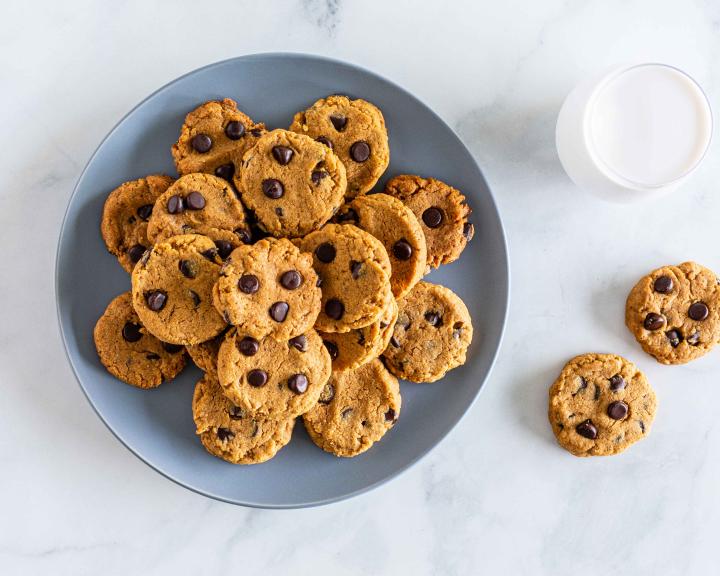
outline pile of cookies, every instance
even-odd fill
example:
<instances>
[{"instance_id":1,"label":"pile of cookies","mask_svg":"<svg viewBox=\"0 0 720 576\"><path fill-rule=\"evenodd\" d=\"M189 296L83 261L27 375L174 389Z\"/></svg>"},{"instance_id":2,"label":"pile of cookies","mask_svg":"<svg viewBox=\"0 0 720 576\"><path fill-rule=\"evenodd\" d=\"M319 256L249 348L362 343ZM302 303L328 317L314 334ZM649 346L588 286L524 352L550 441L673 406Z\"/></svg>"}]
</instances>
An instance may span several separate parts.
<instances>
[{"instance_id":1,"label":"pile of cookies","mask_svg":"<svg viewBox=\"0 0 720 576\"><path fill-rule=\"evenodd\" d=\"M549 390L549 420L559 444L576 456L610 455L619 453L648 434L655 415L657 403L656 397L645 376L633 363L620 356L608 354L585 354L572 359ZM714 272L694 262L686 262L676 266L665 266L655 270L640 279L630 292L626 302L625 323L645 352L663 364L675 365L689 362L707 354L720 339L720 280Z\"/></svg>"},{"instance_id":2,"label":"pile of cookies","mask_svg":"<svg viewBox=\"0 0 720 576\"><path fill-rule=\"evenodd\" d=\"M390 179L382 193L370 193L389 164L389 141L382 112L370 102L334 95L315 102L309 109L296 114L289 129L268 130L244 114L231 99L206 102L188 114L172 151L179 178L153 174L121 185L107 196L100 229L108 250L131 275L132 290L115 297L95 326L94 338L101 362L116 378L140 388L154 388L180 374L188 356L205 373L195 387L192 409L200 441L210 453L233 463L252 464L268 460L289 442L297 416L302 416L308 434L319 447L338 456L354 456L368 449L397 422L402 407L398 379L432 383L463 363L474 331L468 309L450 289L421 280L431 269L456 260L474 234L468 203L459 191L441 181L406 174Z\"/></svg>"}]
</instances>

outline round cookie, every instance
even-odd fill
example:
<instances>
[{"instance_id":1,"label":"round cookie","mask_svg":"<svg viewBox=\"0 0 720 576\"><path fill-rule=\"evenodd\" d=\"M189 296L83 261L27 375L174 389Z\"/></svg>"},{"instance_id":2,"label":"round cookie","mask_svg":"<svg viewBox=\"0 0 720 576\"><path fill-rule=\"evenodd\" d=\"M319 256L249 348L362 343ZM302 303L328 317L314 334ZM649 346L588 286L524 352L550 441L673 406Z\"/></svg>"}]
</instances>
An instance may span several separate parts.
<instances>
[{"instance_id":1,"label":"round cookie","mask_svg":"<svg viewBox=\"0 0 720 576\"><path fill-rule=\"evenodd\" d=\"M367 450L387 432L397 421L401 407L401 400L398 380L384 368L383 363L376 359L353 370L334 372L315 407L303 416L304 425L313 442L324 450L339 456L350 457L355 456Z\"/></svg>"},{"instance_id":2,"label":"round cookie","mask_svg":"<svg viewBox=\"0 0 720 576\"><path fill-rule=\"evenodd\" d=\"M181 177L160 196L148 224L147 235L152 243L160 242L173 236L185 234L201 234L214 241L221 258L226 258L234 248L251 241L250 225L246 222L245 212L229 183L222 179L208 174L194 173Z\"/></svg>"},{"instance_id":3,"label":"round cookie","mask_svg":"<svg viewBox=\"0 0 720 576\"><path fill-rule=\"evenodd\" d=\"M189 356L196 366L202 371L215 374L217 370L217 359L220 347L224 339L226 334L231 328L228 326L223 332L208 341L186 347Z\"/></svg>"},{"instance_id":4,"label":"round cookie","mask_svg":"<svg viewBox=\"0 0 720 576\"><path fill-rule=\"evenodd\" d=\"M301 251L312 253L314 265L322 284L322 309L316 321L316 328L326 332L346 332L369 325L376 321L387 307L392 297L390 282L390 263L384 247L376 238L352 225L330 224L298 241Z\"/></svg>"},{"instance_id":5,"label":"round cookie","mask_svg":"<svg viewBox=\"0 0 720 576\"><path fill-rule=\"evenodd\" d=\"M342 203L346 187L345 168L336 155L325 146L308 137L283 130L273 130L258 139L257 144L244 155L240 175L236 175L235 183L246 206L253 211L260 228L274 236L283 237L298 237L318 228L328 221Z\"/></svg>"},{"instance_id":6,"label":"round cookie","mask_svg":"<svg viewBox=\"0 0 720 576\"><path fill-rule=\"evenodd\" d=\"M183 347L162 342L147 331L142 325L133 307L131 292L126 292L113 299L97 322L94 331L94 341L101 362L112 375L126 383L144 389L157 387L164 382L171 380L182 371L186 363L186 357Z\"/></svg>"},{"instance_id":7,"label":"round cookie","mask_svg":"<svg viewBox=\"0 0 720 576\"><path fill-rule=\"evenodd\" d=\"M330 354L333 371L338 371L356 368L378 357L384 351L388 344L398 315L398 307L396 301L392 299L380 319L366 327L359 328L343 333L318 332Z\"/></svg>"},{"instance_id":8,"label":"round cookie","mask_svg":"<svg viewBox=\"0 0 720 576\"><path fill-rule=\"evenodd\" d=\"M373 187L387 168L390 156L387 132L382 112L371 103L361 99L353 100L341 95L333 95L315 102L309 109L295 114L290 130L309 136L331 148L340 158L347 170L347 188L346 197L350 199L367 192Z\"/></svg>"},{"instance_id":9,"label":"round cookie","mask_svg":"<svg viewBox=\"0 0 720 576\"><path fill-rule=\"evenodd\" d=\"M703 356L713 348L720 338L720 282L712 271L693 262L686 262L676 266L664 266L643 277L633 288L627 298L625 320L627 326L645 351L663 364L682 364Z\"/></svg>"},{"instance_id":10,"label":"round cookie","mask_svg":"<svg viewBox=\"0 0 720 576\"><path fill-rule=\"evenodd\" d=\"M172 146L172 153L178 173L181 175L198 172L209 173L230 181L238 169L244 153L255 144L258 138L265 133L265 126L254 122L245 114L238 110L236 103L231 99L226 99L206 102L195 109L188 114L182 127L178 141Z\"/></svg>"},{"instance_id":11,"label":"round cookie","mask_svg":"<svg viewBox=\"0 0 720 576\"><path fill-rule=\"evenodd\" d=\"M421 281L405 297L398 301L399 313L390 342L383 354L388 368L396 377L416 382L434 382L443 377L448 371L465 363L467 349L472 341L473 329L470 315L463 301L453 292L445 287Z\"/></svg>"},{"instance_id":12,"label":"round cookie","mask_svg":"<svg viewBox=\"0 0 720 576\"><path fill-rule=\"evenodd\" d=\"M458 190L439 180L411 175L399 175L390 180L386 185L384 192L401 200L414 212L426 238L428 268L436 268L443 264L451 263L458 258L474 234L474 225L467 220L472 211L463 195Z\"/></svg>"},{"instance_id":13,"label":"round cookie","mask_svg":"<svg viewBox=\"0 0 720 576\"><path fill-rule=\"evenodd\" d=\"M221 270L220 277L213 291L213 303L229 324L235 325L240 332L258 339L269 335L278 340L286 340L304 333L312 328L320 311L321 293L318 283L318 277L312 266L313 260L310 254L302 253L293 243L286 239L266 238L251 246L244 246L234 250Z\"/></svg>"},{"instance_id":14,"label":"round cookie","mask_svg":"<svg viewBox=\"0 0 720 576\"><path fill-rule=\"evenodd\" d=\"M656 412L656 397L645 376L632 362L614 354L584 354L574 358L567 363L558 378L550 388L548 417L559 444L575 456L601 456L619 453L648 434Z\"/></svg>"},{"instance_id":15,"label":"round cookie","mask_svg":"<svg viewBox=\"0 0 720 576\"><path fill-rule=\"evenodd\" d=\"M236 330L231 330L220 347L217 373L225 394L235 405L249 412L266 418L281 419L291 418L304 413L315 405L331 372L331 360L317 333L313 330L289 340L281 341L268 337L259 341Z\"/></svg>"},{"instance_id":16,"label":"round cookie","mask_svg":"<svg viewBox=\"0 0 720 576\"><path fill-rule=\"evenodd\" d=\"M212 304L212 289L219 276L221 261L213 241L203 235L178 235L158 244L145 254L133 271L132 278L133 304L144 326L154 335L164 341L176 344L189 345L204 342L216 336L226 327L226 323Z\"/></svg>"},{"instance_id":17,"label":"round cookie","mask_svg":"<svg viewBox=\"0 0 720 576\"><path fill-rule=\"evenodd\" d=\"M295 422L293 418L282 420L269 420L256 417L235 406L223 395L221 387L215 375L205 374L195 387L192 404L193 416L196 426L196 432L207 451L216 456L234 464L254 464L264 462L274 457L276 453L290 441Z\"/></svg>"},{"instance_id":18,"label":"round cookie","mask_svg":"<svg viewBox=\"0 0 720 576\"><path fill-rule=\"evenodd\" d=\"M390 280L393 293L396 298L401 298L423 277L426 267L427 251L424 233L413 212L398 199L386 194L371 194L357 197L349 204L341 208L334 220L340 223L351 223L371 234L382 242L388 254L392 270Z\"/></svg>"},{"instance_id":19,"label":"round cookie","mask_svg":"<svg viewBox=\"0 0 720 576\"><path fill-rule=\"evenodd\" d=\"M171 177L163 175L150 175L144 178L124 183L110 193L105 201L101 223L101 232L108 251L117 257L122 267L130 273L145 251L152 245L147 236L148 221L151 216L156 199L174 182Z\"/></svg>"}]
</instances>

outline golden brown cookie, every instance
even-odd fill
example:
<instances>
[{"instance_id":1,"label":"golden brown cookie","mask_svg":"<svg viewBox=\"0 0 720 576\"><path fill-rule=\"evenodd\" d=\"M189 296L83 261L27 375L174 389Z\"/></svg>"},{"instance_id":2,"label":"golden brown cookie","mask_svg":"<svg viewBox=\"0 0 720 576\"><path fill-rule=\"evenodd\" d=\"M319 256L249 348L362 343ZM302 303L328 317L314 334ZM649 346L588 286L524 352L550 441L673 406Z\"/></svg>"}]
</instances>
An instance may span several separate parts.
<instances>
[{"instance_id":1,"label":"golden brown cookie","mask_svg":"<svg viewBox=\"0 0 720 576\"><path fill-rule=\"evenodd\" d=\"M212 289L219 276L221 262L213 241L202 235L179 235L157 244L145 254L133 271L132 280L133 304L144 326L153 334L164 341L176 344L191 345L207 341L220 333L228 325L212 304Z\"/></svg>"},{"instance_id":2,"label":"golden brown cookie","mask_svg":"<svg viewBox=\"0 0 720 576\"><path fill-rule=\"evenodd\" d=\"M205 102L188 114L182 127L179 139L172 147L172 153L178 173L181 175L198 172L209 173L231 182L241 162L243 154L250 148L265 131L263 123L256 123L238 109L236 103L228 98L221 100Z\"/></svg>"},{"instance_id":3,"label":"golden brown cookie","mask_svg":"<svg viewBox=\"0 0 720 576\"><path fill-rule=\"evenodd\" d=\"M390 281L393 293L396 298L401 298L424 276L427 262L427 251L424 233L413 212L398 199L386 194L372 194L357 197L350 203L342 207L335 218L335 222L353 224L369 233L382 242L389 256L392 270Z\"/></svg>"},{"instance_id":4,"label":"golden brown cookie","mask_svg":"<svg viewBox=\"0 0 720 576\"><path fill-rule=\"evenodd\" d=\"M574 358L567 363L549 391L549 420L559 444L575 456L599 456L617 454L649 433L656 411L656 397L645 376L633 363L619 356L610 354L584 354Z\"/></svg>"},{"instance_id":5,"label":"golden brown cookie","mask_svg":"<svg viewBox=\"0 0 720 576\"><path fill-rule=\"evenodd\" d=\"M314 330L286 341L278 341L268 337L258 340L231 329L220 348L217 373L225 394L235 405L249 412L266 418L283 419L295 417L307 411L316 403L331 372L331 359L320 338Z\"/></svg>"},{"instance_id":6,"label":"golden brown cookie","mask_svg":"<svg viewBox=\"0 0 720 576\"><path fill-rule=\"evenodd\" d=\"M113 376L127 383L140 388L154 388L167 381L171 380L181 372L187 362L183 346L164 343L145 330L132 305L132 297L130 292L126 292L113 299L97 323L94 330L94 341L101 362Z\"/></svg>"},{"instance_id":7,"label":"golden brown cookie","mask_svg":"<svg viewBox=\"0 0 720 576\"><path fill-rule=\"evenodd\" d=\"M398 419L401 407L401 400L398 380L388 372L380 361L376 359L353 370L334 372L315 407L303 416L305 427L313 442L324 450L339 456L350 457L355 456L365 451L382 438Z\"/></svg>"},{"instance_id":8,"label":"golden brown cookie","mask_svg":"<svg viewBox=\"0 0 720 576\"><path fill-rule=\"evenodd\" d=\"M328 224L320 230L312 233L298 241L301 251L313 253L314 266L321 280L322 296L322 310L316 321L316 328L326 332L344 332L369 325L378 320L392 298L390 282L390 263L384 247L376 238L352 225Z\"/></svg>"},{"instance_id":9,"label":"golden brown cookie","mask_svg":"<svg viewBox=\"0 0 720 576\"><path fill-rule=\"evenodd\" d=\"M626 324L644 350L662 364L682 364L703 356L713 348L720 338L720 282L712 271L693 262L686 262L677 266L664 266L643 277L631 290L626 303Z\"/></svg>"},{"instance_id":10,"label":"golden brown cookie","mask_svg":"<svg viewBox=\"0 0 720 576\"><path fill-rule=\"evenodd\" d=\"M225 330L215 337L207 341L198 344L186 346L188 354L195 365L202 371L216 374L217 368L217 359L220 347L224 339L226 334L231 328L228 326Z\"/></svg>"},{"instance_id":11,"label":"golden brown cookie","mask_svg":"<svg viewBox=\"0 0 720 576\"><path fill-rule=\"evenodd\" d=\"M453 292L445 287L421 281L403 298L398 301L399 313L389 345L383 353L388 369L399 378L417 382L433 382L439 380L449 371L465 363L467 349L471 343L473 332L471 317L463 301Z\"/></svg>"},{"instance_id":12,"label":"golden brown cookie","mask_svg":"<svg viewBox=\"0 0 720 576\"><path fill-rule=\"evenodd\" d=\"M229 462L237 464L254 464L264 462L275 456L278 451L288 443L291 437L295 422L294 418L282 420L268 420L251 415L235 405L223 395L221 386L214 375L206 374L196 385L192 403L193 416L197 432L204 447L212 454Z\"/></svg>"},{"instance_id":13,"label":"golden brown cookie","mask_svg":"<svg viewBox=\"0 0 720 576\"><path fill-rule=\"evenodd\" d=\"M152 245L147 236L148 221L151 216L156 199L172 184L173 179L164 175L150 175L144 178L124 183L110 193L105 202L101 224L101 232L108 251L117 257L125 271L131 272L146 250Z\"/></svg>"},{"instance_id":14,"label":"golden brown cookie","mask_svg":"<svg viewBox=\"0 0 720 576\"><path fill-rule=\"evenodd\" d=\"M251 246L244 246L234 250L221 270L220 277L213 291L213 301L216 308L230 324L235 325L240 332L258 339L268 336L284 341L304 333L312 328L320 311L321 293L318 283L318 277L312 266L313 260L311 255L300 251L293 243L286 239L266 238Z\"/></svg>"},{"instance_id":15,"label":"golden brown cookie","mask_svg":"<svg viewBox=\"0 0 720 576\"><path fill-rule=\"evenodd\" d=\"M346 185L345 168L336 155L325 146L308 137L283 130L273 130L260 138L255 146L244 155L242 169L235 179L235 183L246 206L253 211L260 228L276 237L298 237L318 228L328 221L343 201Z\"/></svg>"},{"instance_id":16,"label":"golden brown cookie","mask_svg":"<svg viewBox=\"0 0 720 576\"><path fill-rule=\"evenodd\" d=\"M401 200L414 212L423 230L427 245L428 267L433 268L456 261L474 234L474 225L467 220L472 211L463 195L458 190L439 180L411 175L399 175L390 180L386 185L384 192Z\"/></svg>"},{"instance_id":17,"label":"golden brown cookie","mask_svg":"<svg viewBox=\"0 0 720 576\"><path fill-rule=\"evenodd\" d=\"M390 155L387 132L382 112L371 103L361 99L351 100L345 96L333 95L315 102L309 109L295 115L290 130L306 135L326 145L339 156L347 171L347 198L351 199L370 190L388 167Z\"/></svg>"},{"instance_id":18,"label":"golden brown cookie","mask_svg":"<svg viewBox=\"0 0 720 576\"><path fill-rule=\"evenodd\" d=\"M200 234L208 237L215 242L219 254L224 260L234 248L251 241L250 228L246 221L245 212L229 183L224 180L208 174L195 173L181 177L158 198L147 228L147 236L153 244L181 234Z\"/></svg>"}]
</instances>

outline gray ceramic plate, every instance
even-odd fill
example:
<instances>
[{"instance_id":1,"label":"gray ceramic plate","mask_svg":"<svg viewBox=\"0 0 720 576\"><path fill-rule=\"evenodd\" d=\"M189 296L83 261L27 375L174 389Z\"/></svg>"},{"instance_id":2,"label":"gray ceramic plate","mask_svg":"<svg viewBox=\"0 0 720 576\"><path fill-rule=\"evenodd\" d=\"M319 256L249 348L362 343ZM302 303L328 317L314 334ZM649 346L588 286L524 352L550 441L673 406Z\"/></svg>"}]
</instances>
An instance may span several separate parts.
<instances>
[{"instance_id":1,"label":"gray ceramic plate","mask_svg":"<svg viewBox=\"0 0 720 576\"><path fill-rule=\"evenodd\" d=\"M122 119L99 146L81 176L69 204L60 235L56 266L56 293L60 326L70 363L90 403L115 436L143 461L179 484L210 497L242 505L280 508L318 505L343 499L378 486L412 465L439 443L470 407L488 377L501 341L508 308L509 288L508 258L502 225L491 193L474 159L452 130L433 112L405 90L375 74L352 65L315 56L295 54L261 54L236 58L204 67L175 80L148 97ZM309 440L300 422L289 445L270 462L254 466L235 466L208 455L196 437L191 411L192 389L201 372L189 367L177 380L150 391L141 391L112 378L97 359L92 337L95 322L113 296L130 288L129 277L105 248L98 229L106 194L124 181L155 172L175 173L170 152L186 113L206 100L231 96L243 111L272 127L288 127L295 112L305 108L319 98L335 92L370 100L383 111L390 137L391 163L384 180L403 171L442 178L464 192L474 210L475 238L458 261L430 274L428 279L454 289L469 306L476 332L466 365L455 370L439 383L427 385L402 384L402 416L393 431L366 453L353 459L339 459L318 449Z\"/></svg>"}]
</instances>

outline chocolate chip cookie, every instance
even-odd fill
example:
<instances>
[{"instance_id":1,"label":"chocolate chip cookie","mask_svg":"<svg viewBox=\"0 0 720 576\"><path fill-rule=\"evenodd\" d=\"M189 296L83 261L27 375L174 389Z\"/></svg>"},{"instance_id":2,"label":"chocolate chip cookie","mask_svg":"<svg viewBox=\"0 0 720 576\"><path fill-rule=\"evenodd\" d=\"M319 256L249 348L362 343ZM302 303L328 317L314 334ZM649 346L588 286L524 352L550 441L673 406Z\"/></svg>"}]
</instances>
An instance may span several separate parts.
<instances>
[{"instance_id":1,"label":"chocolate chip cookie","mask_svg":"<svg viewBox=\"0 0 720 576\"><path fill-rule=\"evenodd\" d=\"M567 363L549 391L549 420L559 444L575 456L599 456L617 454L649 433L656 411L656 397L645 376L632 362L614 354L584 354L574 358Z\"/></svg>"},{"instance_id":2,"label":"chocolate chip cookie","mask_svg":"<svg viewBox=\"0 0 720 576\"><path fill-rule=\"evenodd\" d=\"M390 280L393 293L396 298L403 297L421 279L425 272L427 259L427 251L424 233L413 212L398 199L386 194L372 194L357 197L350 203L341 208L335 218L336 222L353 224L368 232L382 242L389 256L392 270Z\"/></svg>"},{"instance_id":3,"label":"chocolate chip cookie","mask_svg":"<svg viewBox=\"0 0 720 576\"><path fill-rule=\"evenodd\" d=\"M473 331L470 315L463 301L453 292L445 287L421 281L403 298L398 301L399 313L390 342L383 355L389 370L397 377L415 382L433 382L439 380L450 370L465 363L467 349L471 343Z\"/></svg>"},{"instance_id":4,"label":"chocolate chip cookie","mask_svg":"<svg viewBox=\"0 0 720 576\"><path fill-rule=\"evenodd\" d=\"M474 225L467 220L472 211L463 195L458 190L439 180L431 178L426 179L415 175L398 175L386 184L385 193L400 199L414 212L423 230L427 245L427 263L429 268L436 268L443 264L451 263L458 258L474 234Z\"/></svg>"},{"instance_id":5,"label":"chocolate chip cookie","mask_svg":"<svg viewBox=\"0 0 720 576\"><path fill-rule=\"evenodd\" d=\"M221 261L216 247L212 240L204 236L191 234L176 236L157 244L144 255L133 271L132 278L133 304L144 326L154 335L164 341L176 344L189 345L205 342L219 334L226 326L226 322L212 304L212 289L219 276Z\"/></svg>"},{"instance_id":6,"label":"chocolate chip cookie","mask_svg":"<svg viewBox=\"0 0 720 576\"><path fill-rule=\"evenodd\" d=\"M259 340L233 329L229 332L220 348L218 359L218 376L226 396L237 406L253 414L267 418L284 419L295 417L307 411L315 405L331 372L331 360L317 333L313 330L289 340L279 341L269 337Z\"/></svg>"},{"instance_id":7,"label":"chocolate chip cookie","mask_svg":"<svg viewBox=\"0 0 720 576\"><path fill-rule=\"evenodd\" d=\"M259 138L255 146L244 155L240 174L235 177L235 183L246 206L253 211L260 228L276 237L298 237L318 228L328 221L342 203L347 183L344 165L330 149L308 137L283 130L274 130Z\"/></svg>"},{"instance_id":8,"label":"chocolate chip cookie","mask_svg":"<svg viewBox=\"0 0 720 576\"><path fill-rule=\"evenodd\" d=\"M198 172L209 173L231 182L244 154L266 130L263 124L255 122L237 108L236 102L228 98L221 100L205 102L188 114L182 127L179 139L172 147L172 153L178 173L181 175Z\"/></svg>"},{"instance_id":9,"label":"chocolate chip cookie","mask_svg":"<svg viewBox=\"0 0 720 576\"><path fill-rule=\"evenodd\" d=\"M196 426L196 430L204 447L212 454L234 464L254 464L264 462L274 457L277 452L288 443L291 437L295 422L294 418L279 420L270 420L251 415L235 405L223 395L221 387L215 375L207 374L196 384L192 404L193 416Z\"/></svg>"},{"instance_id":10,"label":"chocolate chip cookie","mask_svg":"<svg viewBox=\"0 0 720 576\"><path fill-rule=\"evenodd\" d=\"M664 266L643 277L632 289L627 299L625 319L627 326L645 351L663 364L682 364L703 356L713 348L720 338L720 282L712 271L693 262L686 262L677 266Z\"/></svg>"},{"instance_id":11,"label":"chocolate chip cookie","mask_svg":"<svg viewBox=\"0 0 720 576\"><path fill-rule=\"evenodd\" d=\"M322 309L316 321L317 329L327 332L346 332L369 325L378 320L392 298L390 282L390 263L385 248L378 240L366 232L352 225L328 224L320 230L312 233L298 241L301 251L313 253L314 265L322 284Z\"/></svg>"},{"instance_id":12,"label":"chocolate chip cookie","mask_svg":"<svg viewBox=\"0 0 720 576\"><path fill-rule=\"evenodd\" d=\"M318 277L312 266L313 259L311 254L301 252L293 243L286 239L266 238L251 246L244 246L234 250L221 270L219 279L213 291L213 303L229 324L235 325L240 332L258 339L268 336L284 341L304 333L312 328L320 311L321 301L321 292L318 286Z\"/></svg>"},{"instance_id":13,"label":"chocolate chip cookie","mask_svg":"<svg viewBox=\"0 0 720 576\"><path fill-rule=\"evenodd\" d=\"M369 449L375 442L380 440L398 419L401 407L401 400L398 380L388 372L380 361L376 359L353 370L334 372L314 408L303 416L304 425L313 442L324 450L339 456L350 457L355 456Z\"/></svg>"},{"instance_id":14,"label":"chocolate chip cookie","mask_svg":"<svg viewBox=\"0 0 720 576\"><path fill-rule=\"evenodd\" d=\"M94 341L101 362L113 376L129 384L144 389L158 387L161 383L171 380L181 372L186 363L185 350L183 346L164 343L148 332L142 325L132 305L132 297L130 292L126 292L114 298L96 324L94 331Z\"/></svg>"},{"instance_id":15,"label":"chocolate chip cookie","mask_svg":"<svg viewBox=\"0 0 720 576\"><path fill-rule=\"evenodd\" d=\"M371 103L361 99L351 100L345 96L333 95L315 102L309 109L296 114L290 127L292 131L309 136L330 148L339 156L347 171L347 198L351 199L370 190L388 167L390 155L387 132L382 112Z\"/></svg>"},{"instance_id":16,"label":"chocolate chip cookie","mask_svg":"<svg viewBox=\"0 0 720 576\"><path fill-rule=\"evenodd\" d=\"M201 234L214 241L221 258L226 258L235 247L251 242L251 235L243 207L228 182L212 175L197 173L181 177L159 197L149 221L147 231L148 237L152 243L160 242L174 236L184 234Z\"/></svg>"},{"instance_id":17,"label":"chocolate chip cookie","mask_svg":"<svg viewBox=\"0 0 720 576\"><path fill-rule=\"evenodd\" d=\"M193 345L185 346L188 354L195 365L201 370L205 372L216 374L217 368L217 359L220 347L224 339L226 334L231 328L228 326L225 330L215 337L205 342Z\"/></svg>"},{"instance_id":18,"label":"chocolate chip cookie","mask_svg":"<svg viewBox=\"0 0 720 576\"><path fill-rule=\"evenodd\" d=\"M130 273L147 249L152 245L147 236L148 222L151 216L156 199L173 183L173 179L168 176L157 174L124 183L110 193L105 202L101 224L101 231L103 239L109 252L117 257L123 268Z\"/></svg>"},{"instance_id":19,"label":"chocolate chip cookie","mask_svg":"<svg viewBox=\"0 0 720 576\"><path fill-rule=\"evenodd\" d=\"M392 335L395 322L398 315L398 307L395 299L391 299L390 303L379 319L368 326L343 333L318 332L323 340L332 360L332 371L338 371L356 368L379 356L386 348Z\"/></svg>"}]
</instances>

